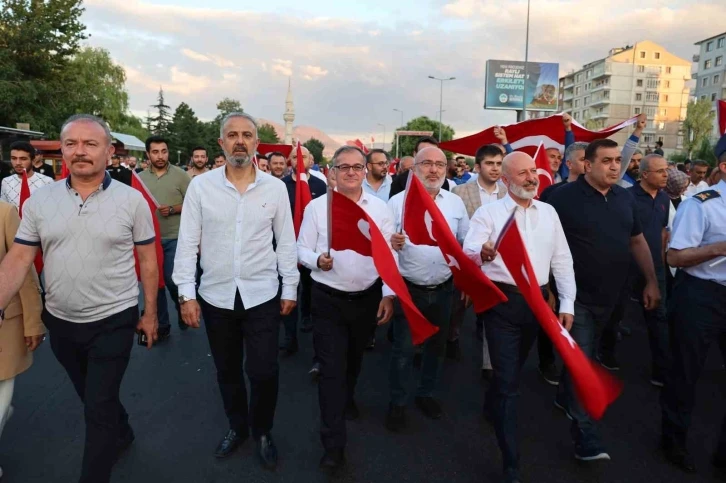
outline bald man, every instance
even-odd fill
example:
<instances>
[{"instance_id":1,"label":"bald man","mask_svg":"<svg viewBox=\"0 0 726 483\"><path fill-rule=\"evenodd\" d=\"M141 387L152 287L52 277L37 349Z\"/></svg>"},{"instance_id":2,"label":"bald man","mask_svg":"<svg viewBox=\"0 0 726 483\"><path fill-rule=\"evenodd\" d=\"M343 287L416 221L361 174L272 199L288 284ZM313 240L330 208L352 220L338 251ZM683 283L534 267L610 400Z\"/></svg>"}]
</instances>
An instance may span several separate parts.
<instances>
[{"instance_id":1,"label":"bald man","mask_svg":"<svg viewBox=\"0 0 726 483\"><path fill-rule=\"evenodd\" d=\"M560 306L559 320L568 331L573 321L576 289L572 258L557 212L549 205L535 200L539 183L535 161L523 152L513 152L504 157L501 179L509 191L504 198L479 208L471 219L470 228L463 245L464 251L508 297L508 302L499 304L482 315L493 368L493 380L489 388L484 406L485 415L494 425L503 460L504 481L511 483L519 481L519 455L516 432L516 400L519 394L520 370L538 333L539 324L494 246L504 226L513 212L544 299L548 297L545 286L552 270L559 290Z\"/></svg>"}]
</instances>

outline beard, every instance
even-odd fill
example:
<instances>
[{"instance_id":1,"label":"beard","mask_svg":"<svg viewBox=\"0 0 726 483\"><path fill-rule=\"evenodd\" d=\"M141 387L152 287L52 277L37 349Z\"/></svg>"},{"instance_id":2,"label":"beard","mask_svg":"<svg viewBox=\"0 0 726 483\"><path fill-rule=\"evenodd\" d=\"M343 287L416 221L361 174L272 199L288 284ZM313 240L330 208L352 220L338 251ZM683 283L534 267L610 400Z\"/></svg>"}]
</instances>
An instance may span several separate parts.
<instances>
[{"instance_id":1,"label":"beard","mask_svg":"<svg viewBox=\"0 0 726 483\"><path fill-rule=\"evenodd\" d=\"M420 178L422 182L427 190L436 190L440 189L443 185L445 180L446 179L442 177L441 179L435 180L430 180L427 178Z\"/></svg>"},{"instance_id":2,"label":"beard","mask_svg":"<svg viewBox=\"0 0 726 483\"><path fill-rule=\"evenodd\" d=\"M522 199L532 200L537 194L537 187L539 186L539 182L538 182L527 183L521 186L510 183L508 188L513 194ZM536 189L530 190L524 189L528 187L532 187Z\"/></svg>"},{"instance_id":3,"label":"beard","mask_svg":"<svg viewBox=\"0 0 726 483\"><path fill-rule=\"evenodd\" d=\"M239 154L226 155L227 161L238 167L244 167L248 166L251 162L251 157L246 153L237 153Z\"/></svg>"}]
</instances>

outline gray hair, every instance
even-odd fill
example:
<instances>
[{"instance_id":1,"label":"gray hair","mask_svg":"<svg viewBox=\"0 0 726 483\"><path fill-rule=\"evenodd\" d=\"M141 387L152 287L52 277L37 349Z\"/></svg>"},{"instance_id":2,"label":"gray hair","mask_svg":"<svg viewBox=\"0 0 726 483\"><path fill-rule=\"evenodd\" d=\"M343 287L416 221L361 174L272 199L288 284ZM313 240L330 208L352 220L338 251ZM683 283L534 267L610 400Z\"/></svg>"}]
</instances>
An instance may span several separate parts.
<instances>
[{"instance_id":1,"label":"gray hair","mask_svg":"<svg viewBox=\"0 0 726 483\"><path fill-rule=\"evenodd\" d=\"M649 154L644 157L640 162L640 164L639 168L640 172L645 172L649 171L650 164L653 160L658 159L664 159L664 157L658 154Z\"/></svg>"},{"instance_id":2,"label":"gray hair","mask_svg":"<svg viewBox=\"0 0 726 483\"><path fill-rule=\"evenodd\" d=\"M246 119L252 123L255 129L255 134L257 134L258 127L257 122L254 117L246 113L242 112L231 112L224 116L220 124L220 138L224 138L224 127L228 121L234 118L242 118Z\"/></svg>"},{"instance_id":3,"label":"gray hair","mask_svg":"<svg viewBox=\"0 0 726 483\"><path fill-rule=\"evenodd\" d=\"M633 153L633 155L638 154L643 155L643 152L639 149L636 148Z\"/></svg>"},{"instance_id":4,"label":"gray hair","mask_svg":"<svg viewBox=\"0 0 726 483\"><path fill-rule=\"evenodd\" d=\"M565 161L573 161L574 152L582 150L585 151L589 143L583 142L574 142L567 147L564 155Z\"/></svg>"},{"instance_id":5,"label":"gray hair","mask_svg":"<svg viewBox=\"0 0 726 483\"><path fill-rule=\"evenodd\" d=\"M335 151L331 160L332 166L336 166L338 157L343 154L350 153L354 152L360 155L363 160L364 165L366 161L366 157L362 150L355 146L343 145Z\"/></svg>"},{"instance_id":6,"label":"gray hair","mask_svg":"<svg viewBox=\"0 0 726 483\"><path fill-rule=\"evenodd\" d=\"M81 122L94 123L102 127L104 131L107 138L109 144L111 144L113 140L108 124L104 120L97 116L89 114L77 114L70 117L63 123L60 131L61 135L67 126L75 122Z\"/></svg>"}]
</instances>

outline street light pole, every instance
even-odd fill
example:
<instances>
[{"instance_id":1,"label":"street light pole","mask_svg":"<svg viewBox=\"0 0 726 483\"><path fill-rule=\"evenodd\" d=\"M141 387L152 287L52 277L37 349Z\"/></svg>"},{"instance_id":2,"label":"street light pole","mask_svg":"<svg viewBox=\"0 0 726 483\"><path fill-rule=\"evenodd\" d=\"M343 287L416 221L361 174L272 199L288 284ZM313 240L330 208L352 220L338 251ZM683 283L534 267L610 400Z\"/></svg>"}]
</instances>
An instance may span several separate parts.
<instances>
[{"instance_id":1,"label":"street light pole","mask_svg":"<svg viewBox=\"0 0 726 483\"><path fill-rule=\"evenodd\" d=\"M396 159L400 159L399 155L400 139L400 135L396 134ZM392 110L401 113L401 128L405 127L404 126L403 121L404 123L404 115L403 111L395 108Z\"/></svg>"},{"instance_id":2,"label":"street light pole","mask_svg":"<svg viewBox=\"0 0 726 483\"><path fill-rule=\"evenodd\" d=\"M381 123L378 123L378 125L383 127L383 138L382 149L386 150L385 149L386 129L385 125Z\"/></svg>"},{"instance_id":3,"label":"street light pole","mask_svg":"<svg viewBox=\"0 0 726 483\"><path fill-rule=\"evenodd\" d=\"M529 36L530 10L530 0L528 0L527 5L526 35L525 46L524 76L523 101L523 108L521 112L522 116L520 122L526 120L527 104L527 83L528 79L527 74L528 58Z\"/></svg>"},{"instance_id":4,"label":"street light pole","mask_svg":"<svg viewBox=\"0 0 726 483\"><path fill-rule=\"evenodd\" d=\"M440 124L439 129L439 142L443 141L442 140L442 128L443 98L443 82L448 81L455 80L455 77L445 78L439 78L432 76L427 77L431 79L440 81L440 98L439 121Z\"/></svg>"}]
</instances>

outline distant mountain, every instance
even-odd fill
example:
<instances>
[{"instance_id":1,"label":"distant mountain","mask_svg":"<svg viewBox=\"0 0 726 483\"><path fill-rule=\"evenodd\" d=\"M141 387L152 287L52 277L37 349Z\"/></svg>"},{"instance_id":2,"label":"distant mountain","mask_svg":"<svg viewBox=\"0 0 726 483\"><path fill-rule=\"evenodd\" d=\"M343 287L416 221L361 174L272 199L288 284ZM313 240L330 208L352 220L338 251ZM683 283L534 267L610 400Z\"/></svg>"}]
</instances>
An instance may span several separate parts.
<instances>
[{"instance_id":1,"label":"distant mountain","mask_svg":"<svg viewBox=\"0 0 726 483\"><path fill-rule=\"evenodd\" d=\"M312 138L317 139L322 142L325 147L324 150L324 155L328 158L332 156L336 149L342 145L333 139L325 133L319 129L311 126L303 126L293 126L293 137L304 143L305 142ZM278 136L282 140L284 140L285 134L284 125L275 122L260 118L258 121L259 125L266 124L273 126Z\"/></svg>"}]
</instances>

